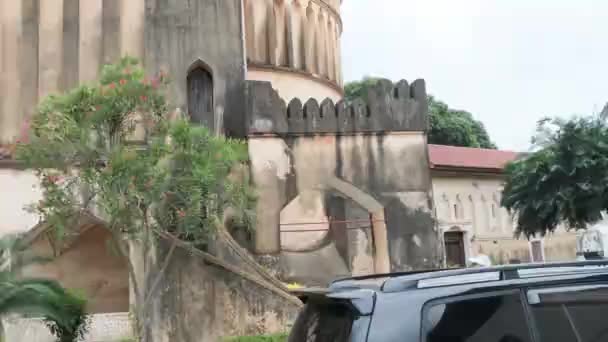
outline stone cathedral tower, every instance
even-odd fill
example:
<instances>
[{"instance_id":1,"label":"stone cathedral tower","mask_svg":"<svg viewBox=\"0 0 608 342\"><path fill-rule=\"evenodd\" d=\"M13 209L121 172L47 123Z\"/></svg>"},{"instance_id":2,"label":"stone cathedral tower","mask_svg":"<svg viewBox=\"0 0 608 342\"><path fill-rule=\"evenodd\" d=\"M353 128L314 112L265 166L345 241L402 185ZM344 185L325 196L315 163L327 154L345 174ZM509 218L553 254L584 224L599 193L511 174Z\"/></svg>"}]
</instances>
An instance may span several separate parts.
<instances>
[{"instance_id":1,"label":"stone cathedral tower","mask_svg":"<svg viewBox=\"0 0 608 342\"><path fill-rule=\"evenodd\" d=\"M358 100L348 103L343 100L340 41L343 25L340 14L341 0L0 0L0 234L11 231L27 231L37 223L36 218L23 213L22 207L41 198L34 188L38 180L27 170L22 170L2 146L12 143L19 134L23 123L43 97L96 79L102 65L114 62L126 55L140 58L150 74L164 69L171 77L169 101L196 122L216 132L248 139L252 178L259 194L255 236L249 237L250 249L270 268L279 269L285 280L324 282L336 276L433 267L440 259L434 221L426 137L428 108L425 81L381 82L368 93L368 103Z\"/></svg>"},{"instance_id":2,"label":"stone cathedral tower","mask_svg":"<svg viewBox=\"0 0 608 342\"><path fill-rule=\"evenodd\" d=\"M50 94L68 89L80 83L95 80L102 64L110 63L125 55L141 58L150 73L164 68L173 78L171 93L173 102L194 120L208 126L217 132L225 132L228 126L238 126L243 114L243 92L245 80L270 81L285 101L295 97L339 100L342 95L342 79L340 63L340 37L342 30L340 14L340 0L29 0L0 0L0 139L0 144L10 143L18 133L23 120L31 114L40 99Z\"/></svg>"}]
</instances>

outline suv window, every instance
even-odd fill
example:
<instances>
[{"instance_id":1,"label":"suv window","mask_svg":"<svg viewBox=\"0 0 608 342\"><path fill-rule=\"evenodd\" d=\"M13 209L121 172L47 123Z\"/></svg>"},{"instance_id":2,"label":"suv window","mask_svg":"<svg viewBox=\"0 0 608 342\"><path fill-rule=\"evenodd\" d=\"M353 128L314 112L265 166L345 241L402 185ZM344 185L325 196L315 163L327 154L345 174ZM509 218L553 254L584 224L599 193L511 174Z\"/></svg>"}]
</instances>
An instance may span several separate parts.
<instances>
[{"instance_id":1,"label":"suv window","mask_svg":"<svg viewBox=\"0 0 608 342\"><path fill-rule=\"evenodd\" d=\"M519 291L513 293L480 297L459 298L445 302L432 305L425 310L424 324L426 335L426 342L531 342L530 335Z\"/></svg>"},{"instance_id":2,"label":"suv window","mask_svg":"<svg viewBox=\"0 0 608 342\"><path fill-rule=\"evenodd\" d=\"M595 286L578 286L528 291L528 299L541 342L601 342L608 341L608 328L604 318L608 316L608 287L604 285Z\"/></svg>"},{"instance_id":3,"label":"suv window","mask_svg":"<svg viewBox=\"0 0 608 342\"><path fill-rule=\"evenodd\" d=\"M351 332L355 319L355 315L350 308L345 305L329 303L318 304L308 302L299 315L294 325L288 342L346 342L350 341Z\"/></svg>"}]
</instances>

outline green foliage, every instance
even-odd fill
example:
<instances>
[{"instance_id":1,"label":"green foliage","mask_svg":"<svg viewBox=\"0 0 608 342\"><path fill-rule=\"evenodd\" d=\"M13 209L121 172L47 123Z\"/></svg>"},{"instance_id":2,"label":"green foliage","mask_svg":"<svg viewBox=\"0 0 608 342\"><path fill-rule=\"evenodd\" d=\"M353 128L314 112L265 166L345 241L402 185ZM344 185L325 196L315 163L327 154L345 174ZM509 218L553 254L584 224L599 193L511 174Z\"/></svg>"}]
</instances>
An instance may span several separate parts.
<instances>
[{"instance_id":1,"label":"green foliage","mask_svg":"<svg viewBox=\"0 0 608 342\"><path fill-rule=\"evenodd\" d=\"M179 116L179 111L169 113L164 90L169 81L164 72L148 79L137 61L131 58L124 58L119 63L103 67L99 82L80 86L64 94L51 96L43 100L31 123L30 135L21 137L16 156L41 179L43 199L30 208L55 231L58 240L76 233L77 221L84 214L92 213L104 220L112 238L113 247L126 260L135 296L135 321L138 337L145 333L146 309L169 262L178 240L185 240L199 248L205 248L213 237L217 227L229 217L240 227L249 227L253 221L254 198L246 176L237 172L247 161L247 149L244 142L213 135L204 127L193 125ZM161 262L162 268L149 280L152 285L138 283L124 240L137 241L145 253L158 235L173 237L174 243Z\"/></svg>"},{"instance_id":2,"label":"green foliage","mask_svg":"<svg viewBox=\"0 0 608 342\"><path fill-rule=\"evenodd\" d=\"M450 109L446 104L437 100L432 96L428 96L429 108L429 113L430 129L428 133L428 141L432 144L495 149L495 144L491 141L483 123L474 119L471 113L466 111ZM376 84L381 79L374 77L365 77L360 81L350 82L345 85L345 98L350 101L359 98L367 99L367 95L368 89Z\"/></svg>"},{"instance_id":3,"label":"green foliage","mask_svg":"<svg viewBox=\"0 0 608 342\"><path fill-rule=\"evenodd\" d=\"M248 336L234 337L225 339L225 342L287 342L288 334L277 334L275 335L253 336Z\"/></svg>"},{"instance_id":4,"label":"green foliage","mask_svg":"<svg viewBox=\"0 0 608 342\"><path fill-rule=\"evenodd\" d=\"M608 177L605 172L608 168L608 126L604 118L590 117L577 117L567 121L556 119L539 121L538 133L533 142L539 147L536 151L519 160L508 165L506 182L503 192L502 205L517 216L517 232L529 236L554 231L562 221L572 228L585 228L589 224L601 219L602 212L608 209Z\"/></svg>"},{"instance_id":5,"label":"green foliage","mask_svg":"<svg viewBox=\"0 0 608 342\"><path fill-rule=\"evenodd\" d=\"M153 78L147 78L136 60L124 57L119 64L104 66L99 83L79 86L65 94L50 96L44 100L31 124L31 136L23 138L18 150L18 157L41 178L44 199L31 209L54 227L60 237L65 236L74 225L73 219L84 211L94 211L108 221L111 230L138 240L143 232L155 231L172 233L177 237L204 247L228 207L241 206L237 212L242 213L243 221L251 222L250 212L254 200L246 184L239 179L229 177L233 168L247 160L247 150L243 142L212 135L206 128L192 125L183 119L169 120L168 106L163 91L169 79L162 73Z\"/></svg>"},{"instance_id":6,"label":"green foliage","mask_svg":"<svg viewBox=\"0 0 608 342\"><path fill-rule=\"evenodd\" d=\"M88 330L88 319L85 312L86 300L66 290L55 281L44 279L18 277L19 270L25 265L25 261L34 259L22 257L23 250L19 248L14 239L4 238L0 240L0 317L10 314L19 314L29 317L42 317L45 323L56 337L58 342L70 342L80 340Z\"/></svg>"},{"instance_id":7,"label":"green foliage","mask_svg":"<svg viewBox=\"0 0 608 342\"><path fill-rule=\"evenodd\" d=\"M429 111L430 129L428 135L429 143L435 144L468 147L496 149L495 144L491 141L483 123L474 119L471 113L466 111L450 109L446 104L440 101L436 100L433 96L429 96Z\"/></svg>"},{"instance_id":8,"label":"green foliage","mask_svg":"<svg viewBox=\"0 0 608 342\"><path fill-rule=\"evenodd\" d=\"M362 80L358 81L349 82L345 84L344 88L345 94L345 99L350 101L354 100L358 98L367 99L368 89L374 86L381 79L377 77L364 76Z\"/></svg>"}]
</instances>

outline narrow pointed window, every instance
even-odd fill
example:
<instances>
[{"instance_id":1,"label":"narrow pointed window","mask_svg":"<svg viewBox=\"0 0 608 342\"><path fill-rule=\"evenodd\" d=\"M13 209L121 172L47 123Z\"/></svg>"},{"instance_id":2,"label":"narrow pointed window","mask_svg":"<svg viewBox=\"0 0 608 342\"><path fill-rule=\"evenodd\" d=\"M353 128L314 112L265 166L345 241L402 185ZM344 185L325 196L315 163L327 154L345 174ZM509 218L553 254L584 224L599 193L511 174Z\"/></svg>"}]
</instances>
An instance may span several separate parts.
<instances>
[{"instance_id":1,"label":"narrow pointed window","mask_svg":"<svg viewBox=\"0 0 608 342\"><path fill-rule=\"evenodd\" d=\"M213 94L213 78L211 73L205 68L201 66L195 66L189 73L187 78L188 94L188 114L192 122L198 123L204 125L210 129L213 129L214 125Z\"/></svg>"}]
</instances>

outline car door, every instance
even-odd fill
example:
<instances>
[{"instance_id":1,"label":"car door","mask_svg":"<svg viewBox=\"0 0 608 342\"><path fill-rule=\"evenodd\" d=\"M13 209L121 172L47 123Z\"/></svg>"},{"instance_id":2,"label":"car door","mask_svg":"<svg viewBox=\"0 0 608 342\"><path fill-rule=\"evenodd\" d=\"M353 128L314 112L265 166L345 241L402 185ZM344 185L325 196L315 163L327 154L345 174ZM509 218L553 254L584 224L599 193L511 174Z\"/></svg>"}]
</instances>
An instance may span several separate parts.
<instances>
[{"instance_id":1,"label":"car door","mask_svg":"<svg viewBox=\"0 0 608 342\"><path fill-rule=\"evenodd\" d=\"M427 304L423 310L423 330L422 342L532 342L531 331L526 318L525 302L520 289L507 290L452 297L433 301Z\"/></svg>"}]
</instances>

